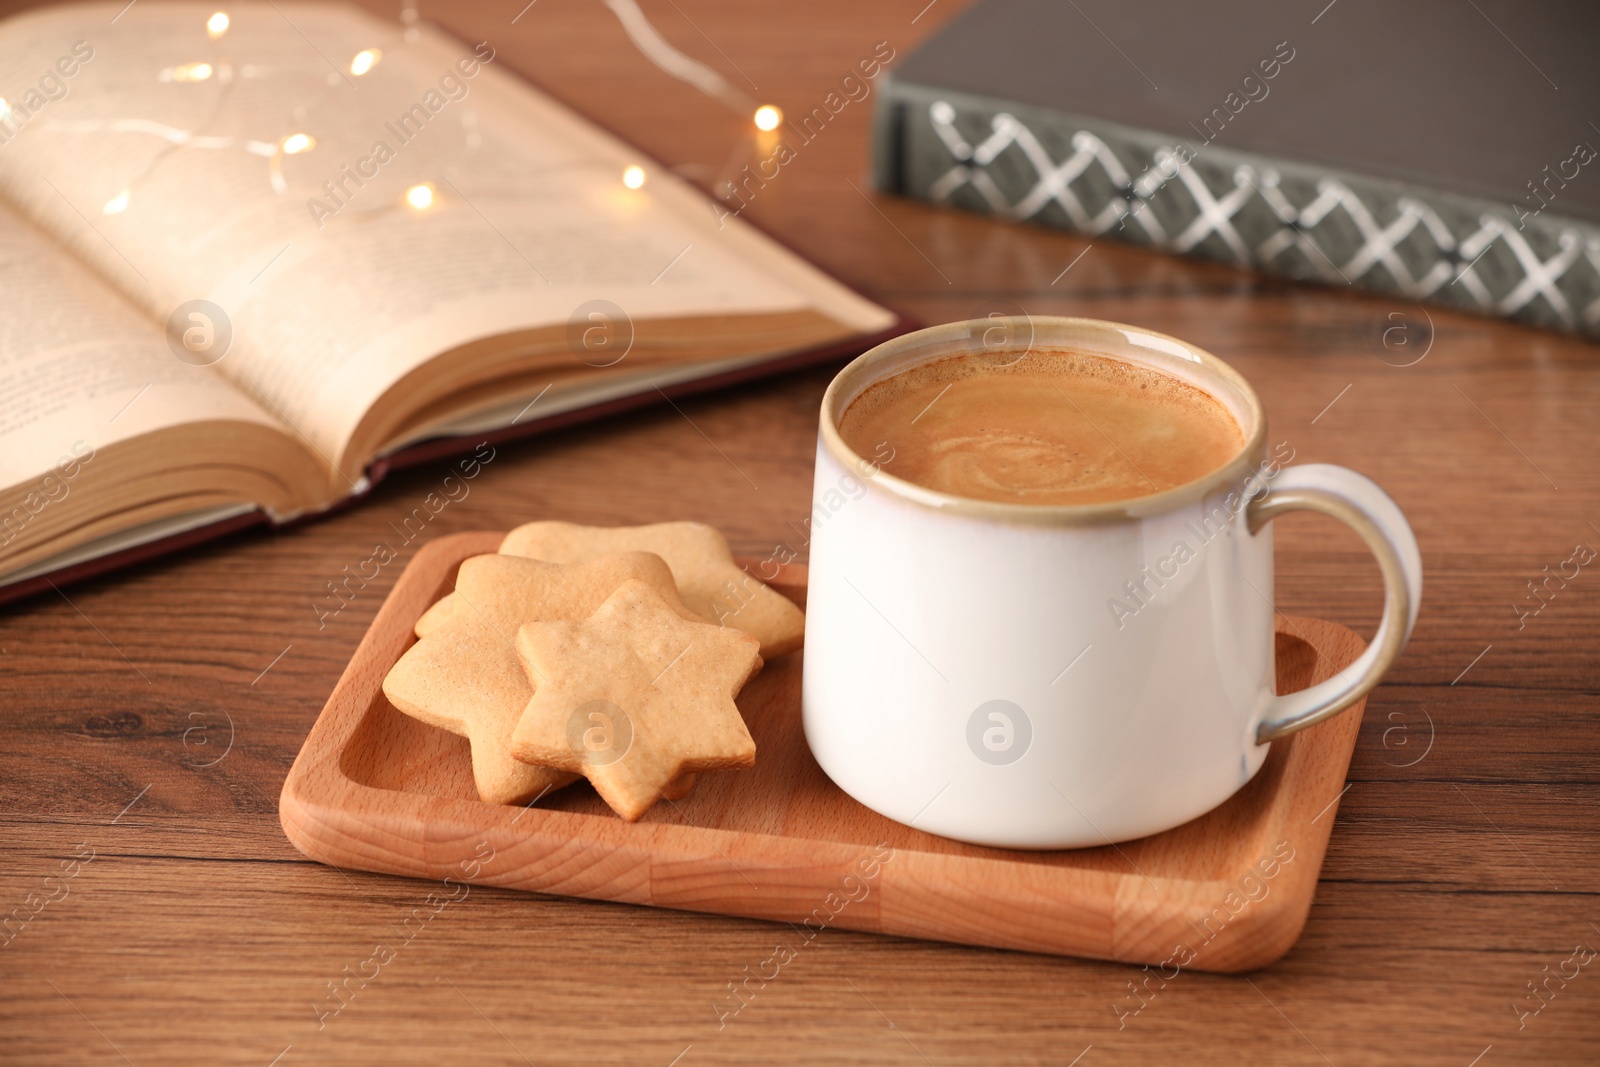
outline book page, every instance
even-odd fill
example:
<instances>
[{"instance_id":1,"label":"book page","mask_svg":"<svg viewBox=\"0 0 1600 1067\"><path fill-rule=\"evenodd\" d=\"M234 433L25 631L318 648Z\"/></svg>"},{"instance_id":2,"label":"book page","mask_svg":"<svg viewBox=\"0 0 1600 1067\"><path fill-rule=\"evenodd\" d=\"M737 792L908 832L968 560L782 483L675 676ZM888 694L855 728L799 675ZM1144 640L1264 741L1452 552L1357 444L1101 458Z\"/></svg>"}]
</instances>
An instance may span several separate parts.
<instances>
[{"instance_id":1,"label":"book page","mask_svg":"<svg viewBox=\"0 0 1600 1067\"><path fill-rule=\"evenodd\" d=\"M15 214L0 205L0 287L6 313L0 316L0 488L25 486L63 468L78 469L107 446L188 422L229 419L278 427L278 423L212 369L183 362L170 351L164 335L123 298Z\"/></svg>"},{"instance_id":2,"label":"book page","mask_svg":"<svg viewBox=\"0 0 1600 1067\"><path fill-rule=\"evenodd\" d=\"M231 349L216 367L352 474L368 458L343 454L357 421L393 384L433 356L481 338L567 323L590 301L605 300L633 319L712 314L763 314L815 307L863 331L886 327L893 317L839 286L667 174L648 167L642 189L623 183L630 151L497 67L492 44L464 45L422 28L409 31L343 6L286 3L228 5L225 32L207 31L211 7L145 1L117 14L121 4L94 4L26 14L7 21L0 42L0 70L62 72L55 95L12 101L12 140L0 148L0 191L161 322L186 301L204 298L224 310L232 329Z\"/></svg>"}]
</instances>

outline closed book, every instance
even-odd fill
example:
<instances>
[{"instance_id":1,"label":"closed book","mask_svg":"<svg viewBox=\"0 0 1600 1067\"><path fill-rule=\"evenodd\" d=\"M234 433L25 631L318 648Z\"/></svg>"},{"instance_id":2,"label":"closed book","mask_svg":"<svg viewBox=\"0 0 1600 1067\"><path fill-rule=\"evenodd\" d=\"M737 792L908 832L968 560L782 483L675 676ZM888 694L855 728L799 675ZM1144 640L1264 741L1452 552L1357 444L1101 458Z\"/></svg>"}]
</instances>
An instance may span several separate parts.
<instances>
[{"instance_id":1,"label":"closed book","mask_svg":"<svg viewBox=\"0 0 1600 1067\"><path fill-rule=\"evenodd\" d=\"M1600 66L1593 62L1600 10L1590 5L1516 5L1495 0L1394 6L1353 0L1289 4L1244 0L1204 5L1157 0L1121 3L980 0L930 37L892 72L874 119L874 175L881 190L1014 220L1038 223L1325 284L1360 287L1600 338L1600 111Z\"/></svg>"}]
</instances>

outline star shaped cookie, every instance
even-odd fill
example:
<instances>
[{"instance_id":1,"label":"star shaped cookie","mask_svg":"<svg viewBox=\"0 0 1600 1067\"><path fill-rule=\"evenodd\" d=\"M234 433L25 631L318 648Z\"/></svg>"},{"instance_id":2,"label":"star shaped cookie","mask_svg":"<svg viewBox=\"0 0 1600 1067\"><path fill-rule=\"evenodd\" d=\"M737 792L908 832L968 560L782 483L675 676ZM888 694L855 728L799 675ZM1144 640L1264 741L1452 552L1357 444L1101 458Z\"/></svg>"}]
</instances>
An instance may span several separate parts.
<instances>
[{"instance_id":1,"label":"star shaped cookie","mask_svg":"<svg viewBox=\"0 0 1600 1067\"><path fill-rule=\"evenodd\" d=\"M570 772L518 762L511 754L511 735L538 682L521 665L514 646L518 627L532 621L587 618L621 585L630 582L652 589L670 617L699 620L682 606L670 572L661 558L640 551L598 557L583 563L567 565L502 555L484 555L466 559L459 568L453 610L404 654L383 680L384 693L398 710L424 722L468 738L471 745L474 779L480 798L489 803L518 804L573 781ZM685 792L689 783L676 783Z\"/></svg>"},{"instance_id":2,"label":"star shaped cookie","mask_svg":"<svg viewBox=\"0 0 1600 1067\"><path fill-rule=\"evenodd\" d=\"M762 665L757 639L738 630L684 619L651 584L627 580L587 619L527 623L518 630L517 651L529 674L539 681L512 736L512 752L518 759L565 772L584 774L611 808L628 821L636 821L680 774L752 765L756 748L733 698Z\"/></svg>"},{"instance_id":3,"label":"star shaped cookie","mask_svg":"<svg viewBox=\"0 0 1600 1067\"><path fill-rule=\"evenodd\" d=\"M498 548L501 554L565 563L578 563L604 554L628 551L652 552L664 559L675 580L685 606L707 622L731 627L759 638L763 660L770 660L799 648L803 642L805 615L793 602L763 584L735 562L723 534L708 525L690 522L672 522L633 527L590 527L565 522L539 521L513 528ZM453 609L453 599L448 597L431 607L415 624L418 637L441 624Z\"/></svg>"}]
</instances>

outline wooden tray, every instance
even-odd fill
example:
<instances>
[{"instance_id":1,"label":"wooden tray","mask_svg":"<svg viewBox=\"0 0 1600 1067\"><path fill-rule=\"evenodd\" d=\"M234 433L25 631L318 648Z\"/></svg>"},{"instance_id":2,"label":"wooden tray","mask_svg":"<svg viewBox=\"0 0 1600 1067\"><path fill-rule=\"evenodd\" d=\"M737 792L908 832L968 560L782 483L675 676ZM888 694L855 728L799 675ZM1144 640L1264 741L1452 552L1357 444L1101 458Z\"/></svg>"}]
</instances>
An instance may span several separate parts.
<instances>
[{"instance_id":1,"label":"wooden tray","mask_svg":"<svg viewBox=\"0 0 1600 1067\"><path fill-rule=\"evenodd\" d=\"M616 818L586 783L579 782L528 808L485 804L475 795L465 740L402 715L381 694L382 677L412 642L413 621L452 586L461 560L497 549L501 533L475 532L442 537L420 550L390 594L314 725L284 783L279 813L287 837L309 858L348 868L787 922L805 931L840 928L1163 966L1229 972L1256 969L1282 956L1297 939L1308 913L1365 704L1275 745L1259 775L1221 807L1172 831L1119 846L1052 852L1024 852L964 845L900 825L864 808L833 785L813 760L803 736L799 705L801 652L774 660L745 689L738 701L760 753L753 769L703 774L689 798L658 804L635 825ZM1335 623L1280 616L1277 649L1279 691L1293 691L1328 677L1361 653L1362 638ZM792 565L770 585L804 605L805 568Z\"/></svg>"}]
</instances>

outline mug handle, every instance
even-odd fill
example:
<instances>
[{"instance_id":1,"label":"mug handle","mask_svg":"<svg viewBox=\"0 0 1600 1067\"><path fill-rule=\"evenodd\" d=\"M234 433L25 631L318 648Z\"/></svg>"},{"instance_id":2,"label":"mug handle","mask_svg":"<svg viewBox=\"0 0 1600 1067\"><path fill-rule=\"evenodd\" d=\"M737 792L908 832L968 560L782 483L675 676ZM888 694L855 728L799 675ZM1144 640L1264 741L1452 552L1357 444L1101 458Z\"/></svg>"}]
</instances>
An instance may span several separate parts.
<instances>
[{"instance_id":1,"label":"mug handle","mask_svg":"<svg viewBox=\"0 0 1600 1067\"><path fill-rule=\"evenodd\" d=\"M1248 530L1253 535L1282 513L1300 510L1319 512L1341 520L1359 534L1378 561L1384 578L1385 598L1383 617L1373 640L1361 656L1333 677L1301 691L1267 698L1256 733L1256 742L1264 745L1322 721L1353 705L1375 687L1405 646L1416 621L1421 599L1422 569L1418 542L1399 507L1375 482L1351 470L1330 464L1305 464L1283 469L1247 507Z\"/></svg>"}]
</instances>

